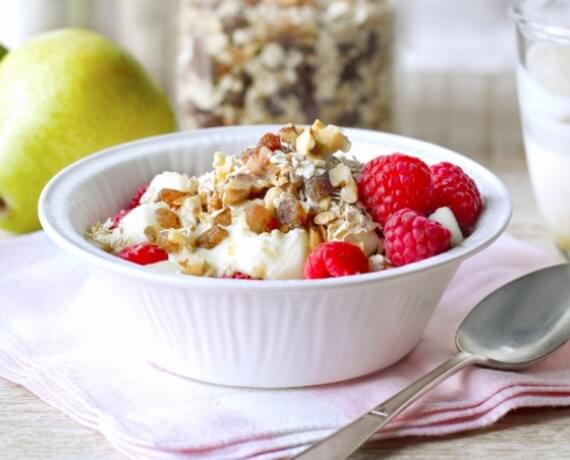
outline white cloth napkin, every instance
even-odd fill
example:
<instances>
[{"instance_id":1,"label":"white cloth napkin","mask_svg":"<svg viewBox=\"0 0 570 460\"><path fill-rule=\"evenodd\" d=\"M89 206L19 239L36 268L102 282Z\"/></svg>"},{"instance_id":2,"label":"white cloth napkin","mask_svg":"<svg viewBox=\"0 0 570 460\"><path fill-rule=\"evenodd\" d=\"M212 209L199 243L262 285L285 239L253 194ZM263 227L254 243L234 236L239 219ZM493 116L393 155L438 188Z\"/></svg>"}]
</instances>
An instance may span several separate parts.
<instances>
[{"instance_id":1,"label":"white cloth napkin","mask_svg":"<svg viewBox=\"0 0 570 460\"><path fill-rule=\"evenodd\" d=\"M376 374L353 381L313 388L286 390L250 390L208 385L178 377L157 369L144 361L130 340L131 329L122 312L120 293L110 292L102 281L81 261L66 255L50 243L43 233L0 241L0 376L22 385L81 424L101 432L120 450L135 459L267 459L286 458L370 409L452 355L455 328L471 307L493 289L522 274L558 261L525 243L506 237L464 264L452 282L418 347L398 364ZM570 348L566 346L548 359L523 372L511 373L475 368L464 371L447 381L418 403L382 433L383 437L411 435L440 435L489 425L516 407L570 405Z\"/></svg>"}]
</instances>

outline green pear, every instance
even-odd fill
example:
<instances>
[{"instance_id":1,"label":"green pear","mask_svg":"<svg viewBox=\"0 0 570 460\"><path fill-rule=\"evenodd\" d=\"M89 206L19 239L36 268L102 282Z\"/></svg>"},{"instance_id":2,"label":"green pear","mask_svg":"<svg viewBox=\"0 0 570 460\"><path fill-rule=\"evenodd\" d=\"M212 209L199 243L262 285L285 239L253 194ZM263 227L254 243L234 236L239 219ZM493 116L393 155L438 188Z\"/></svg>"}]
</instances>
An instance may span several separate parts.
<instances>
[{"instance_id":1,"label":"green pear","mask_svg":"<svg viewBox=\"0 0 570 460\"><path fill-rule=\"evenodd\" d=\"M8 52L8 51L5 47L0 44L0 60L1 62L3 58Z\"/></svg>"},{"instance_id":2,"label":"green pear","mask_svg":"<svg viewBox=\"0 0 570 460\"><path fill-rule=\"evenodd\" d=\"M173 113L163 93L155 86L139 64L128 54L106 39L92 32L79 29L63 29L34 37L20 48L10 51L0 65L0 229L17 233L31 232L40 228L37 212L37 202L42 189L50 178L67 165L87 155L113 145L140 138L175 131L175 123Z\"/></svg>"}]
</instances>

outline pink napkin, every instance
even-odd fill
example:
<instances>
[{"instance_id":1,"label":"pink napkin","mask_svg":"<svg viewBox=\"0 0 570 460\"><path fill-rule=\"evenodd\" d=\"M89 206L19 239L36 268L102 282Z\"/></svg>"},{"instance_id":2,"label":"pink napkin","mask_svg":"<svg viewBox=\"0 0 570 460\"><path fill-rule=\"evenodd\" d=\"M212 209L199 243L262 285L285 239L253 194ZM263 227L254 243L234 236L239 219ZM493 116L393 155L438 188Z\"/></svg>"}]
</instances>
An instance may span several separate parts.
<instances>
[{"instance_id":1,"label":"pink napkin","mask_svg":"<svg viewBox=\"0 0 570 460\"><path fill-rule=\"evenodd\" d=\"M512 279L537 268L555 264L558 260L525 243L506 237L463 265L446 293L418 347L402 361L388 369L358 380L315 388L288 390L250 390L208 385L177 377L157 369L144 361L130 337L129 323L122 313L120 293L108 291L105 284L80 261L68 256L51 244L42 232L33 235L0 241L0 376L22 385L81 424L101 432L120 450L135 459L267 459L286 458L370 409L453 354L455 329L467 312L490 291ZM523 372L513 373L474 368L466 370L444 383L393 423L381 436L438 435L488 426L515 407L570 405L570 347L566 346L548 359Z\"/></svg>"}]
</instances>

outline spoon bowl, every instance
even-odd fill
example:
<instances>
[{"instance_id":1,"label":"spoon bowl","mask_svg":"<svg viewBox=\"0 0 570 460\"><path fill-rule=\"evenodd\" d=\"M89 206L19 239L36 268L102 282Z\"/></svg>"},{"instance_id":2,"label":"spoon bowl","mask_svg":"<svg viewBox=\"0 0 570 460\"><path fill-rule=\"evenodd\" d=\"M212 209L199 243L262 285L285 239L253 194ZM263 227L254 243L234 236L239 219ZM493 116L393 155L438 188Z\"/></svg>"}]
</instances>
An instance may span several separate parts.
<instances>
[{"instance_id":1,"label":"spoon bowl","mask_svg":"<svg viewBox=\"0 0 570 460\"><path fill-rule=\"evenodd\" d=\"M459 328L456 337L457 348L464 352L486 358L485 366L503 369L517 369L525 367L551 353L568 341L570 330L570 264L555 266L532 273L515 280L492 293L480 302L466 317Z\"/></svg>"}]
</instances>

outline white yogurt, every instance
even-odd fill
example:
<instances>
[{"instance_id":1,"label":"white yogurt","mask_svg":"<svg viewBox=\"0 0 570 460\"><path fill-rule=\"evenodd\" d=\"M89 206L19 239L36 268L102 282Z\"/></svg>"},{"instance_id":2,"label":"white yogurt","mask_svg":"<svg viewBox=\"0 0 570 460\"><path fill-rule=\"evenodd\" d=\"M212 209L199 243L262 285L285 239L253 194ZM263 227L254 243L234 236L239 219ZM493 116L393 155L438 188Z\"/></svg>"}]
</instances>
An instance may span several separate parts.
<instances>
[{"instance_id":1,"label":"white yogurt","mask_svg":"<svg viewBox=\"0 0 570 460\"><path fill-rule=\"evenodd\" d=\"M142 204L129 212L121 221L118 226L113 232L115 237L126 242L126 246L147 242L148 238L144 231L148 227L152 227L157 231L161 229L156 220L155 210L165 206L160 203L151 203L149 204Z\"/></svg>"},{"instance_id":2,"label":"white yogurt","mask_svg":"<svg viewBox=\"0 0 570 460\"><path fill-rule=\"evenodd\" d=\"M242 225L235 224L228 227L229 236L213 249L197 249L194 254L204 259L210 267L215 268L215 276L221 276L238 272L245 273L253 277L273 280L284 279L299 279L303 277L304 262L308 254L308 239L307 232L302 229L294 229L285 234L275 230L270 233L257 234ZM184 252L179 255L170 256L175 260L183 260L186 256Z\"/></svg>"}]
</instances>

